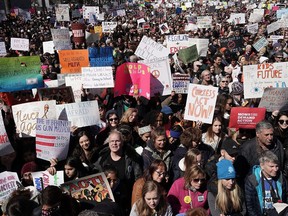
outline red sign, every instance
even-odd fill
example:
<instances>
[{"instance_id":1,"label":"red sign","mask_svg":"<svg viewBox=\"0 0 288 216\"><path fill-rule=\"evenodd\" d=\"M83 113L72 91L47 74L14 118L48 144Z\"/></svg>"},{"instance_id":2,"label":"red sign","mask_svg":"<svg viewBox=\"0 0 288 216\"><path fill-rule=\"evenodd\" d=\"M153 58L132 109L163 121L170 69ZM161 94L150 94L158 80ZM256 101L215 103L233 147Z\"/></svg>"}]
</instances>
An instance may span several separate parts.
<instances>
[{"instance_id":1,"label":"red sign","mask_svg":"<svg viewBox=\"0 0 288 216\"><path fill-rule=\"evenodd\" d=\"M240 128L251 129L255 129L257 123L261 121L265 118L266 108L253 108L235 107L231 109L230 119L229 124L229 128L234 128L238 129Z\"/></svg>"}]
</instances>

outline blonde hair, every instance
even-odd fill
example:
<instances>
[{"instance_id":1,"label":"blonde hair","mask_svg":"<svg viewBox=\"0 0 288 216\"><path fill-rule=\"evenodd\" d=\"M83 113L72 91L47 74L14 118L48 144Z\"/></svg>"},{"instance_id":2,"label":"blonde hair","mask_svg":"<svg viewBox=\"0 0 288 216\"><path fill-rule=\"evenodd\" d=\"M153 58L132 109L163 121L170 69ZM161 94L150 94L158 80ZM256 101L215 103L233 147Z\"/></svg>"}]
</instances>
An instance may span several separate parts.
<instances>
[{"instance_id":1,"label":"blonde hair","mask_svg":"<svg viewBox=\"0 0 288 216\"><path fill-rule=\"evenodd\" d=\"M222 183L223 179L222 180L218 180L218 192L216 198L216 207L220 210L221 214L227 214L229 210L228 206L231 206L232 203L232 209L235 211L241 211L242 207L241 197L240 199L241 194L240 189L237 183L235 183L235 185L233 189L232 190L228 190L225 188L224 187ZM231 203L231 204L229 203L230 201Z\"/></svg>"},{"instance_id":2,"label":"blonde hair","mask_svg":"<svg viewBox=\"0 0 288 216\"><path fill-rule=\"evenodd\" d=\"M124 124L129 124L129 118L132 114L132 113L136 112L136 114L138 114L138 110L135 108L128 108L123 114L121 120L120 119L120 124L126 123Z\"/></svg>"},{"instance_id":3,"label":"blonde hair","mask_svg":"<svg viewBox=\"0 0 288 216\"><path fill-rule=\"evenodd\" d=\"M202 178L206 178L206 174L204 170L200 167L197 165L195 165L191 167L186 167L184 175L185 184L185 188L190 188L191 181L201 175L204 177Z\"/></svg>"}]
</instances>

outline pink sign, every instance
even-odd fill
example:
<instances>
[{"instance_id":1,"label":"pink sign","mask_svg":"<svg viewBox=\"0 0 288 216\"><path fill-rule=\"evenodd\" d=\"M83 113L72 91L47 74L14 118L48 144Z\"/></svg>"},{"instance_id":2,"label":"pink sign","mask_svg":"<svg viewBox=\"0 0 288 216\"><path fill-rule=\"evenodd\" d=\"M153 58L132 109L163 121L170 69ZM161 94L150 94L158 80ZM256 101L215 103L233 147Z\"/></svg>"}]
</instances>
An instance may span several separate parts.
<instances>
[{"instance_id":1,"label":"pink sign","mask_svg":"<svg viewBox=\"0 0 288 216\"><path fill-rule=\"evenodd\" d=\"M150 99L150 69L147 65L140 63L124 63L118 67L116 73L116 77L114 91L114 97L120 96L124 94L134 96L132 95L137 95L142 96L148 99Z\"/></svg>"}]
</instances>

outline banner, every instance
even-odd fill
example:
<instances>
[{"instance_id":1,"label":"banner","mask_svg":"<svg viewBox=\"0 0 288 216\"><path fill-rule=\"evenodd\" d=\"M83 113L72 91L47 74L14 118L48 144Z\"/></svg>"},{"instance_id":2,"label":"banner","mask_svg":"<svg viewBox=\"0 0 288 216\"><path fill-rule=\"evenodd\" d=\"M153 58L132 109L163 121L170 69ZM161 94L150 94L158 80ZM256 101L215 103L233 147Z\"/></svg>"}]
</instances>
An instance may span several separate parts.
<instances>
[{"instance_id":1,"label":"banner","mask_svg":"<svg viewBox=\"0 0 288 216\"><path fill-rule=\"evenodd\" d=\"M12 50L25 51L29 51L29 39L23 38L11 38L11 48Z\"/></svg>"},{"instance_id":2,"label":"banner","mask_svg":"<svg viewBox=\"0 0 288 216\"><path fill-rule=\"evenodd\" d=\"M87 126L98 125L100 120L98 104L97 100L92 100L94 101L88 101L76 103L65 104L65 108L68 119L71 123L72 126L83 127Z\"/></svg>"},{"instance_id":3,"label":"banner","mask_svg":"<svg viewBox=\"0 0 288 216\"><path fill-rule=\"evenodd\" d=\"M245 99L252 98L261 98L263 95L264 89L273 87L278 88L286 88L288 85L288 78L286 74L287 74L288 62L283 62L279 63L269 63L254 65L247 65L243 67L243 77L245 81L244 84L244 97Z\"/></svg>"},{"instance_id":4,"label":"banner","mask_svg":"<svg viewBox=\"0 0 288 216\"><path fill-rule=\"evenodd\" d=\"M144 59L145 60L149 60L157 58L167 57L169 54L169 50L161 44L156 42L152 39L146 36L143 36L135 52L136 55Z\"/></svg>"},{"instance_id":5,"label":"banner","mask_svg":"<svg viewBox=\"0 0 288 216\"><path fill-rule=\"evenodd\" d=\"M200 16L198 17L197 18L197 27L200 28L211 28L212 26L212 16Z\"/></svg>"},{"instance_id":6,"label":"banner","mask_svg":"<svg viewBox=\"0 0 288 216\"><path fill-rule=\"evenodd\" d=\"M8 55L7 54L6 49L5 42L0 42L0 57Z\"/></svg>"},{"instance_id":7,"label":"banner","mask_svg":"<svg viewBox=\"0 0 288 216\"><path fill-rule=\"evenodd\" d=\"M100 12L99 7L97 6L84 6L82 7L83 13L83 18L85 19L89 19L90 12L91 13L99 14Z\"/></svg>"},{"instance_id":8,"label":"banner","mask_svg":"<svg viewBox=\"0 0 288 216\"><path fill-rule=\"evenodd\" d=\"M150 67L150 72L152 75L150 78L150 93L152 97L156 94L160 93L160 95L170 95L172 90L172 83L171 70L169 62L169 60L166 56L162 58L158 58L153 60L147 60L139 61L137 62L142 63Z\"/></svg>"},{"instance_id":9,"label":"banner","mask_svg":"<svg viewBox=\"0 0 288 216\"><path fill-rule=\"evenodd\" d=\"M198 52L197 50L197 46L195 45L193 45L187 48L183 49L182 49L178 51L178 58L183 61L183 63L187 65L189 63L191 63L199 58Z\"/></svg>"},{"instance_id":10,"label":"banner","mask_svg":"<svg viewBox=\"0 0 288 216\"><path fill-rule=\"evenodd\" d=\"M256 41L253 45L253 46L257 51L258 52L264 47L268 45L269 44L268 40L264 37L262 37L262 38Z\"/></svg>"},{"instance_id":11,"label":"banner","mask_svg":"<svg viewBox=\"0 0 288 216\"><path fill-rule=\"evenodd\" d=\"M117 22L102 22L102 32L104 33L108 33L113 32L117 25Z\"/></svg>"},{"instance_id":12,"label":"banner","mask_svg":"<svg viewBox=\"0 0 288 216\"><path fill-rule=\"evenodd\" d=\"M262 107L266 108L267 112L272 112L276 110L279 110L285 106L287 106L288 98L288 88L266 88L264 91L263 95L261 98L260 105L259 103L258 107Z\"/></svg>"},{"instance_id":13,"label":"banner","mask_svg":"<svg viewBox=\"0 0 288 216\"><path fill-rule=\"evenodd\" d=\"M0 189L1 187L0 194L0 203L2 203L6 201L10 196L12 192L13 192L20 186L20 182L18 176L16 172L10 172L7 171L0 173Z\"/></svg>"},{"instance_id":14,"label":"banner","mask_svg":"<svg viewBox=\"0 0 288 216\"><path fill-rule=\"evenodd\" d=\"M36 153L38 158L48 161L52 158L57 158L58 161L65 160L67 157L69 147L71 123L67 121L56 120L46 119L37 118L36 125Z\"/></svg>"},{"instance_id":15,"label":"banner","mask_svg":"<svg viewBox=\"0 0 288 216\"><path fill-rule=\"evenodd\" d=\"M40 60L39 56L24 56L18 57L0 58L0 92L7 92L25 90L30 90L28 89L43 87L43 78L40 72Z\"/></svg>"},{"instance_id":16,"label":"banner","mask_svg":"<svg viewBox=\"0 0 288 216\"><path fill-rule=\"evenodd\" d=\"M51 175L48 171L41 171L39 172L33 172L31 173L32 175L34 187L39 191L41 191L50 185L59 186L64 183L64 171L57 171L55 175Z\"/></svg>"},{"instance_id":17,"label":"banner","mask_svg":"<svg viewBox=\"0 0 288 216\"><path fill-rule=\"evenodd\" d=\"M188 74L173 74L172 78L173 80L173 91L175 91L175 93L180 94L178 93L182 94L186 94L188 93L188 89L190 82L190 75Z\"/></svg>"},{"instance_id":18,"label":"banner","mask_svg":"<svg viewBox=\"0 0 288 216\"><path fill-rule=\"evenodd\" d=\"M113 63L114 65L113 52L113 47L90 47L88 48L90 65L92 67L96 67L111 66Z\"/></svg>"},{"instance_id":19,"label":"banner","mask_svg":"<svg viewBox=\"0 0 288 216\"><path fill-rule=\"evenodd\" d=\"M70 21L69 10L69 5L67 4L58 4L56 8L55 7L56 16L56 20L60 22L63 21Z\"/></svg>"},{"instance_id":20,"label":"banner","mask_svg":"<svg viewBox=\"0 0 288 216\"><path fill-rule=\"evenodd\" d=\"M247 31L252 34L257 34L258 33L258 29L259 27L258 23L253 23L255 24L251 24L247 25Z\"/></svg>"},{"instance_id":21,"label":"banner","mask_svg":"<svg viewBox=\"0 0 288 216\"><path fill-rule=\"evenodd\" d=\"M106 200L113 201L114 203L115 200L108 181L104 173L100 173L88 176L71 181L65 183L61 185L61 188L66 192L70 194L73 198L80 199L84 199L92 201L101 202Z\"/></svg>"},{"instance_id":22,"label":"banner","mask_svg":"<svg viewBox=\"0 0 288 216\"><path fill-rule=\"evenodd\" d=\"M64 86L60 87L54 87L37 89L38 96L41 101L54 100L55 100L57 104L70 103L71 103L75 102L72 91L71 87L67 86Z\"/></svg>"},{"instance_id":23,"label":"banner","mask_svg":"<svg viewBox=\"0 0 288 216\"><path fill-rule=\"evenodd\" d=\"M150 68L146 65L139 63L125 63L117 67L117 68L115 84L114 91L114 97L120 96L124 94L127 95L137 95L142 96L148 99L150 99L150 81L151 79Z\"/></svg>"},{"instance_id":24,"label":"banner","mask_svg":"<svg viewBox=\"0 0 288 216\"><path fill-rule=\"evenodd\" d=\"M243 47L244 47L243 40L242 36L231 36L233 37L225 38L220 38L220 41L221 47L225 47L229 49L230 51L234 53L241 52Z\"/></svg>"},{"instance_id":25,"label":"banner","mask_svg":"<svg viewBox=\"0 0 288 216\"><path fill-rule=\"evenodd\" d=\"M5 127L2 116L0 113L0 156L3 156L11 153L15 151L14 150L9 140Z\"/></svg>"},{"instance_id":26,"label":"banner","mask_svg":"<svg viewBox=\"0 0 288 216\"><path fill-rule=\"evenodd\" d=\"M17 133L20 133L20 137L22 135L26 135L35 137L36 133L36 122L37 118L50 119L56 119L56 101L54 100L52 101L39 101L20 104L12 106L13 115L16 126Z\"/></svg>"},{"instance_id":27,"label":"banner","mask_svg":"<svg viewBox=\"0 0 288 216\"><path fill-rule=\"evenodd\" d=\"M185 108L184 119L192 121L199 121L204 123L211 124L212 123L215 107L217 97L218 93L218 89L217 87L202 85L194 84L190 84L189 83L187 100Z\"/></svg>"},{"instance_id":28,"label":"banner","mask_svg":"<svg viewBox=\"0 0 288 216\"><path fill-rule=\"evenodd\" d=\"M55 50L71 50L72 48L72 44L71 46L70 40L69 29L50 29L51 31L52 36L54 45L55 46Z\"/></svg>"},{"instance_id":29,"label":"banner","mask_svg":"<svg viewBox=\"0 0 288 216\"><path fill-rule=\"evenodd\" d=\"M67 87L70 86L71 86L75 101L76 102L81 102L81 95L82 91L81 91L83 83L82 82L82 74L66 74L69 76L65 76L65 83Z\"/></svg>"},{"instance_id":30,"label":"banner","mask_svg":"<svg viewBox=\"0 0 288 216\"><path fill-rule=\"evenodd\" d=\"M113 88L114 86L113 74L112 67L82 67L82 76L83 88Z\"/></svg>"},{"instance_id":31,"label":"banner","mask_svg":"<svg viewBox=\"0 0 288 216\"><path fill-rule=\"evenodd\" d=\"M52 41L44 41L43 44L43 54L46 53L54 54L54 42Z\"/></svg>"},{"instance_id":32,"label":"banner","mask_svg":"<svg viewBox=\"0 0 288 216\"><path fill-rule=\"evenodd\" d=\"M257 123L265 119L266 108L256 108L236 107L232 107L230 115L229 128L233 128L240 129L238 128L251 129L255 129Z\"/></svg>"},{"instance_id":33,"label":"banner","mask_svg":"<svg viewBox=\"0 0 288 216\"><path fill-rule=\"evenodd\" d=\"M81 71L81 67L88 67L89 65L88 50L84 50L80 49L82 50L61 50L59 51L59 55L60 63L62 67L61 69L61 73L80 73Z\"/></svg>"}]
</instances>

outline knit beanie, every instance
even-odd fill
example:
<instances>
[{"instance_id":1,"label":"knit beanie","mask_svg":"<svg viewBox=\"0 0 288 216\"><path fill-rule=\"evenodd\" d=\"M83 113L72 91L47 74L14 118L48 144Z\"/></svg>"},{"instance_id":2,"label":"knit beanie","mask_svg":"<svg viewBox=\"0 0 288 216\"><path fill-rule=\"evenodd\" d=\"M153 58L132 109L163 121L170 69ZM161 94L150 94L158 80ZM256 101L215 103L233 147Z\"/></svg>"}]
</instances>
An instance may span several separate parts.
<instances>
[{"instance_id":1,"label":"knit beanie","mask_svg":"<svg viewBox=\"0 0 288 216\"><path fill-rule=\"evenodd\" d=\"M232 163L231 161L226 159L222 159L216 164L217 166L217 175L218 179L234 179L236 177L236 173Z\"/></svg>"},{"instance_id":2,"label":"knit beanie","mask_svg":"<svg viewBox=\"0 0 288 216\"><path fill-rule=\"evenodd\" d=\"M28 162L24 164L21 170L21 175L22 177L24 173L29 172L33 172L37 171L37 164L33 161L29 162Z\"/></svg>"}]
</instances>

